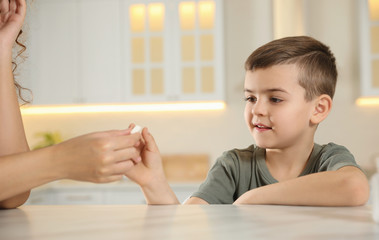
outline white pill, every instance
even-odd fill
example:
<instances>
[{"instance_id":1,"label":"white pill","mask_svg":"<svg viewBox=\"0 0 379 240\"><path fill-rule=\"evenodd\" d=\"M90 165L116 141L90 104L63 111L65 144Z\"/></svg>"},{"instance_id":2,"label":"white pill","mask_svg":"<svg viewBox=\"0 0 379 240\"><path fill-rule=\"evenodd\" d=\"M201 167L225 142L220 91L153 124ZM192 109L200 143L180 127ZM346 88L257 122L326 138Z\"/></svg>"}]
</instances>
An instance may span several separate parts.
<instances>
[{"instance_id":1,"label":"white pill","mask_svg":"<svg viewBox=\"0 0 379 240\"><path fill-rule=\"evenodd\" d=\"M141 133L142 129L142 127L137 125L132 129L131 134L133 134L139 132Z\"/></svg>"}]
</instances>

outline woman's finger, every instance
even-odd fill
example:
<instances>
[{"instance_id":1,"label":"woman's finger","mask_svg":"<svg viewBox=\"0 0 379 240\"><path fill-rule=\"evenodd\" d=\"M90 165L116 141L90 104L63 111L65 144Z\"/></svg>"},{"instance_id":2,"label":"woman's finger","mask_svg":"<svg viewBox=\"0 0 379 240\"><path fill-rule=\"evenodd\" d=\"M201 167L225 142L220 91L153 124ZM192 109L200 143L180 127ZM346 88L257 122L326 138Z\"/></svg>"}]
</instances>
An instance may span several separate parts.
<instances>
[{"instance_id":1,"label":"woman's finger","mask_svg":"<svg viewBox=\"0 0 379 240\"><path fill-rule=\"evenodd\" d=\"M135 124L133 123L131 123L128 128L128 129L132 130L135 126Z\"/></svg>"},{"instance_id":2,"label":"woman's finger","mask_svg":"<svg viewBox=\"0 0 379 240\"><path fill-rule=\"evenodd\" d=\"M109 183L122 180L123 176L124 175L119 174L121 175L114 175L99 179L100 180L96 180L93 182L98 183Z\"/></svg>"},{"instance_id":3,"label":"woman's finger","mask_svg":"<svg viewBox=\"0 0 379 240\"><path fill-rule=\"evenodd\" d=\"M112 176L119 175L123 175L134 166L134 163L130 160L125 160L127 161L118 162L117 164L113 165L112 174Z\"/></svg>"},{"instance_id":4,"label":"woman's finger","mask_svg":"<svg viewBox=\"0 0 379 240\"><path fill-rule=\"evenodd\" d=\"M15 9L16 14L18 14L24 16L25 16L26 12L26 1L24 0L14 0L16 3L16 11Z\"/></svg>"},{"instance_id":5,"label":"woman's finger","mask_svg":"<svg viewBox=\"0 0 379 240\"><path fill-rule=\"evenodd\" d=\"M8 13L9 11L9 0L0 0L0 13L3 14Z\"/></svg>"},{"instance_id":6,"label":"woman's finger","mask_svg":"<svg viewBox=\"0 0 379 240\"><path fill-rule=\"evenodd\" d=\"M126 148L118 150L113 152L114 155L113 156L114 162L120 162L128 160L131 160L136 163L140 161L140 150L134 147L128 147L130 148Z\"/></svg>"},{"instance_id":7,"label":"woman's finger","mask_svg":"<svg viewBox=\"0 0 379 240\"><path fill-rule=\"evenodd\" d=\"M9 0L9 11L13 13L15 13L17 9L17 4L16 0Z\"/></svg>"},{"instance_id":8,"label":"woman's finger","mask_svg":"<svg viewBox=\"0 0 379 240\"><path fill-rule=\"evenodd\" d=\"M121 150L127 148L133 147L134 146L139 142L141 138L141 134L140 133L136 133L134 134L118 136L112 138L112 145L113 150Z\"/></svg>"}]
</instances>

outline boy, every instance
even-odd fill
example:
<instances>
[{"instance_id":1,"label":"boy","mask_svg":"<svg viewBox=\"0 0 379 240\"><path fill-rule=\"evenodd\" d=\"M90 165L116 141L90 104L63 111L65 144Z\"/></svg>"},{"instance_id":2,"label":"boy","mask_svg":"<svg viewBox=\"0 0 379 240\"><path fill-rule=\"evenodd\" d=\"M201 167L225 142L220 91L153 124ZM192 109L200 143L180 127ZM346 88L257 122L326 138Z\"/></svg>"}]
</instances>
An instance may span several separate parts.
<instances>
[{"instance_id":1,"label":"boy","mask_svg":"<svg viewBox=\"0 0 379 240\"><path fill-rule=\"evenodd\" d=\"M246 123L256 143L243 150L235 149L224 153L210 170L206 180L194 194L187 200L185 204L273 204L327 206L354 206L366 204L369 194L369 188L367 178L356 163L353 156L345 147L334 144L320 145L314 143L314 135L318 125L325 119L331 110L337 77L335 59L328 47L313 38L312 37L291 37L275 40L259 48L250 55L245 64L246 73L244 90L246 102L245 113ZM142 133L146 144L141 156L143 160L127 173L128 177L140 184L149 204L174 204L178 202L165 179L158 150L151 135L145 128Z\"/></svg>"}]
</instances>

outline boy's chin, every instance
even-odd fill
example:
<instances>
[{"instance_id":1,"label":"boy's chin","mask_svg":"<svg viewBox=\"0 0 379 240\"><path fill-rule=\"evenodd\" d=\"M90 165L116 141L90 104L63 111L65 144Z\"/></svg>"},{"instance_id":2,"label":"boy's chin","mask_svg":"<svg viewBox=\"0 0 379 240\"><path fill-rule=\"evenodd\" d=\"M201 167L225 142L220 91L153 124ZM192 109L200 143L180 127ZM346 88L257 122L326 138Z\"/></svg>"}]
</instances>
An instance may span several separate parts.
<instances>
[{"instance_id":1,"label":"boy's chin","mask_svg":"<svg viewBox=\"0 0 379 240\"><path fill-rule=\"evenodd\" d=\"M265 148L263 149L271 148L270 145L259 142L255 142L255 145L259 147L260 148Z\"/></svg>"},{"instance_id":2,"label":"boy's chin","mask_svg":"<svg viewBox=\"0 0 379 240\"><path fill-rule=\"evenodd\" d=\"M278 147L276 145L271 143L271 144L266 142L258 141L256 141L255 144L257 146L260 148L269 149L274 149Z\"/></svg>"}]
</instances>

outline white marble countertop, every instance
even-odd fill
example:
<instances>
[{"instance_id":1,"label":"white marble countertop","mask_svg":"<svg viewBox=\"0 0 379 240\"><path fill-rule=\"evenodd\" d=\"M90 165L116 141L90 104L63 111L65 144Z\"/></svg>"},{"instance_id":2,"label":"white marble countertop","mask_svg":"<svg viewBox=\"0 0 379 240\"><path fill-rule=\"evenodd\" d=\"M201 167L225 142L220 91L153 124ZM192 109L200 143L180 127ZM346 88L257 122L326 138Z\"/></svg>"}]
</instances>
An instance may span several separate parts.
<instances>
[{"instance_id":1,"label":"white marble countertop","mask_svg":"<svg viewBox=\"0 0 379 240\"><path fill-rule=\"evenodd\" d=\"M302 207L255 205L250 206L212 205L207 206L193 205L150 206L144 205L86 205L78 206L68 205L66 206L23 206L18 209L10 210L0 210L0 239L26 240L33 239L43 240L48 239L92 240L133 239L238 239L324 239L355 239L379 239L379 225L372 220L370 206L356 207Z\"/></svg>"}]
</instances>

